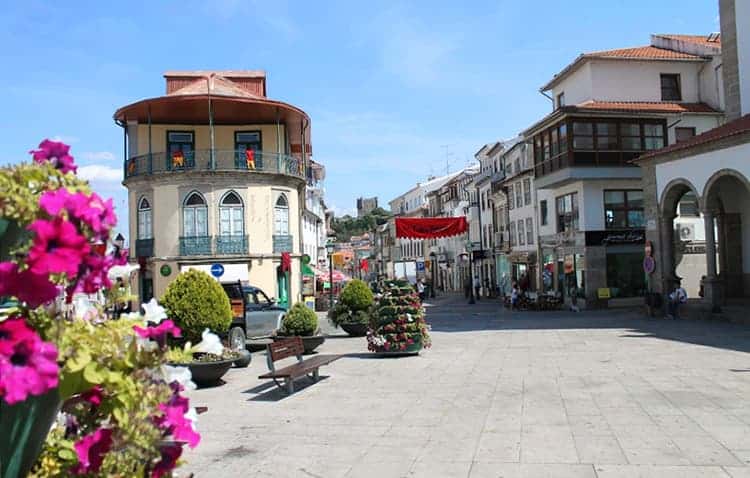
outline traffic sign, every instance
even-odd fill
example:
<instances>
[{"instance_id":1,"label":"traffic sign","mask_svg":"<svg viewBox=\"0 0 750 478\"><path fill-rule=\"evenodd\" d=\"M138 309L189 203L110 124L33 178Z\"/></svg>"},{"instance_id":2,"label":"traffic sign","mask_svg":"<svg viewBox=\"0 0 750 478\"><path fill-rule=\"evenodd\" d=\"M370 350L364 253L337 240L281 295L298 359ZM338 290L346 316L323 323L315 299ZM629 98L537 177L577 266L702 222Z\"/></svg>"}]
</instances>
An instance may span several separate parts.
<instances>
[{"instance_id":1,"label":"traffic sign","mask_svg":"<svg viewBox=\"0 0 750 478\"><path fill-rule=\"evenodd\" d=\"M217 278L221 277L224 273L225 269L224 269L223 265L216 263L218 264L212 264L210 270L212 275Z\"/></svg>"}]
</instances>

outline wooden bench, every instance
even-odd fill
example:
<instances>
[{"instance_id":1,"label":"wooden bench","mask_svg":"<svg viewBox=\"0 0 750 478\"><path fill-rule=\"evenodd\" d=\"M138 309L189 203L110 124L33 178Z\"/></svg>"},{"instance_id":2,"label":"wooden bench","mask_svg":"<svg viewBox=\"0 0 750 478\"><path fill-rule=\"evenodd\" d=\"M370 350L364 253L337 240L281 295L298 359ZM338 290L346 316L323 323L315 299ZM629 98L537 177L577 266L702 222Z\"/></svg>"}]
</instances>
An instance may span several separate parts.
<instances>
[{"instance_id":1,"label":"wooden bench","mask_svg":"<svg viewBox=\"0 0 750 478\"><path fill-rule=\"evenodd\" d=\"M283 390L285 389L289 395L294 394L294 380L308 375L313 381L317 382L319 378L318 368L322 366L326 365L342 357L342 355L316 355L303 361L302 356L304 349L303 340L299 337L292 337L290 338L276 341L267 345L267 361L269 372L259 376L259 379L272 379L277 386ZM278 369L275 367L274 363L293 356L297 357L297 363ZM284 380L283 387L279 382L279 378Z\"/></svg>"}]
</instances>

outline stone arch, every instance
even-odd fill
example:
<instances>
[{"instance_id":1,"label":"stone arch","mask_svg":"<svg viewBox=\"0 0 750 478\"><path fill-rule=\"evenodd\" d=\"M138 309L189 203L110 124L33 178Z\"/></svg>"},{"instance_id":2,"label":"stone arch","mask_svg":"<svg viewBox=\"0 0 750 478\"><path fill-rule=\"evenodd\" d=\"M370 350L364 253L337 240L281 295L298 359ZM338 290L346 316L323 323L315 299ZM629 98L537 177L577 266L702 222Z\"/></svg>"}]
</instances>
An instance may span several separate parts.
<instances>
[{"instance_id":1,"label":"stone arch","mask_svg":"<svg viewBox=\"0 0 750 478\"><path fill-rule=\"evenodd\" d=\"M724 168L726 169L721 169L712 174L704 186L702 198L703 198L702 207L703 208L709 207L708 200L714 186L718 181L725 177L732 177L736 179L745 186L748 193L750 193L750 181L745 175L738 171L730 168Z\"/></svg>"},{"instance_id":2,"label":"stone arch","mask_svg":"<svg viewBox=\"0 0 750 478\"><path fill-rule=\"evenodd\" d=\"M675 178L668 183L664 189L659 200L659 210L662 217L674 216L680 199L688 192L693 192L697 198L699 210L703 210L703 196L699 194L697 188L688 180L684 178Z\"/></svg>"}]
</instances>

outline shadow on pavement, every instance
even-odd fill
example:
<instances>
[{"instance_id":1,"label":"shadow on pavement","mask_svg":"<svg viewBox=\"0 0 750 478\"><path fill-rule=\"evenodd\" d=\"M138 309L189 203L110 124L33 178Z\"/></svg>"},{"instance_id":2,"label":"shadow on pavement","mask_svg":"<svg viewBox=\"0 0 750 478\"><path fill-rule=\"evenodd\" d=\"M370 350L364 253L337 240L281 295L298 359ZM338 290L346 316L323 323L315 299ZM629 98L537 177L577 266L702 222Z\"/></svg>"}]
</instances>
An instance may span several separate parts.
<instances>
[{"instance_id":1,"label":"shadow on pavement","mask_svg":"<svg viewBox=\"0 0 750 478\"><path fill-rule=\"evenodd\" d=\"M283 391L272 382L268 382L246 390L240 393L253 394L258 394L248 399L248 401L277 402L290 396L284 391ZM331 376L326 375L320 375L317 382L312 381L312 379L305 377L294 382L295 389L295 393L291 396L295 396L302 392L309 387L320 383ZM267 389L267 391L263 392L261 391Z\"/></svg>"}]
</instances>

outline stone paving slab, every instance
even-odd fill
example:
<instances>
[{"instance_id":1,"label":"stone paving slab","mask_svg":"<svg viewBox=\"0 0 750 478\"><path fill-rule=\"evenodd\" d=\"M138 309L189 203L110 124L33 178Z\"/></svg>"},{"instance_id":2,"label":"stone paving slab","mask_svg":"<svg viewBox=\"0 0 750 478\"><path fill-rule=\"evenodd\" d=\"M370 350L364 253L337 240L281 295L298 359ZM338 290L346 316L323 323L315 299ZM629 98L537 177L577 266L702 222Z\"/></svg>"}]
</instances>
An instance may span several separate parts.
<instances>
[{"instance_id":1,"label":"stone paving slab","mask_svg":"<svg viewBox=\"0 0 750 478\"><path fill-rule=\"evenodd\" d=\"M462 298L444 298L428 309L428 320L433 326L433 347L412 358L374 358L366 352L365 338L331 337L320 347L319 352L351 354L321 370L321 382L299 381L297 393L288 397L271 383L256 379L266 371L264 352L254 352L250 368L230 370L223 386L189 392L194 404L208 406L209 411L198 418L202 441L197 449L186 452L183 476L193 472L196 477L429 477L492 478L750 477L750 328L727 323L646 319L631 311L509 313L495 303L464 304Z\"/></svg>"}]
</instances>

